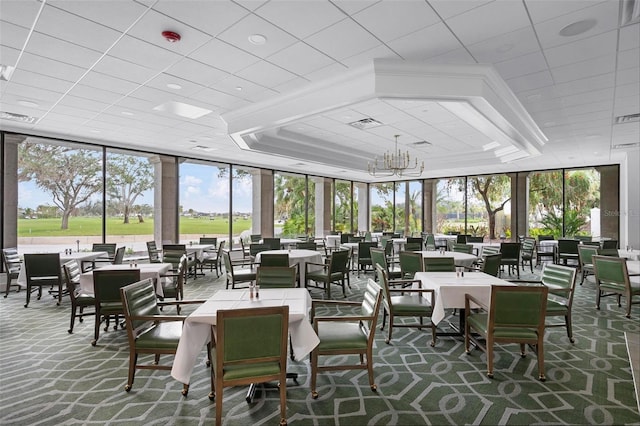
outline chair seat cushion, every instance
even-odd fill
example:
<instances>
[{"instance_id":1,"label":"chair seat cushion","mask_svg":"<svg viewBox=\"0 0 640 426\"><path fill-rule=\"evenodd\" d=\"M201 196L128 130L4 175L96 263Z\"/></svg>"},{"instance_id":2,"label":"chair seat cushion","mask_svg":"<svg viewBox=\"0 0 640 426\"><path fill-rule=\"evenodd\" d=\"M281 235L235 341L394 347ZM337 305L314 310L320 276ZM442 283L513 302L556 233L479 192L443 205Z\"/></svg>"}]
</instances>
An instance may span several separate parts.
<instances>
[{"instance_id":1,"label":"chair seat cushion","mask_svg":"<svg viewBox=\"0 0 640 426\"><path fill-rule=\"evenodd\" d=\"M137 348L146 349L176 349L182 332L183 321L172 321L168 322L161 322L147 330L138 336L135 343Z\"/></svg>"},{"instance_id":2,"label":"chair seat cushion","mask_svg":"<svg viewBox=\"0 0 640 426\"><path fill-rule=\"evenodd\" d=\"M125 311L124 310L122 303L114 302L109 302L105 303L101 303L100 306L100 311L103 315L112 314L121 314Z\"/></svg>"},{"instance_id":3,"label":"chair seat cushion","mask_svg":"<svg viewBox=\"0 0 640 426\"><path fill-rule=\"evenodd\" d=\"M399 296L391 296L391 302L394 314L401 315L423 315L427 316L431 315L432 310L431 307L426 299L420 295L403 295Z\"/></svg>"},{"instance_id":4,"label":"chair seat cushion","mask_svg":"<svg viewBox=\"0 0 640 426\"><path fill-rule=\"evenodd\" d=\"M326 350L349 349L367 349L367 337L363 332L358 323L352 322L319 322L318 327L318 335L320 339L320 343L318 347L320 351Z\"/></svg>"},{"instance_id":5,"label":"chair seat cushion","mask_svg":"<svg viewBox=\"0 0 640 426\"><path fill-rule=\"evenodd\" d=\"M568 308L566 305L554 300L549 299L547 302L547 307L546 309L547 315L554 314L568 313Z\"/></svg>"},{"instance_id":6,"label":"chair seat cushion","mask_svg":"<svg viewBox=\"0 0 640 426\"><path fill-rule=\"evenodd\" d=\"M306 278L310 280L316 281L320 281L325 282L327 279L327 275L326 273L318 272L309 272L306 274ZM342 280L343 276L343 272L336 272L330 275L330 281L335 281Z\"/></svg>"},{"instance_id":7,"label":"chair seat cushion","mask_svg":"<svg viewBox=\"0 0 640 426\"><path fill-rule=\"evenodd\" d=\"M224 367L223 374L224 380L235 380L249 377L270 376L276 375L280 373L280 366L279 362L264 362L260 363L243 365L228 365Z\"/></svg>"},{"instance_id":8,"label":"chair seat cushion","mask_svg":"<svg viewBox=\"0 0 640 426\"><path fill-rule=\"evenodd\" d=\"M95 305L95 299L93 295L86 294L82 293L76 295L76 303L80 305L84 305L86 306L91 305Z\"/></svg>"},{"instance_id":9,"label":"chair seat cushion","mask_svg":"<svg viewBox=\"0 0 640 426\"><path fill-rule=\"evenodd\" d=\"M251 271L242 271L234 270L234 279L238 281L248 281L255 280L256 278L256 273Z\"/></svg>"},{"instance_id":10,"label":"chair seat cushion","mask_svg":"<svg viewBox=\"0 0 640 426\"><path fill-rule=\"evenodd\" d=\"M494 338L499 339L530 340L537 340L538 336L535 328L513 327L497 327L494 331ZM487 313L471 314L467 319L470 326L485 336L487 333L488 317Z\"/></svg>"}]
</instances>

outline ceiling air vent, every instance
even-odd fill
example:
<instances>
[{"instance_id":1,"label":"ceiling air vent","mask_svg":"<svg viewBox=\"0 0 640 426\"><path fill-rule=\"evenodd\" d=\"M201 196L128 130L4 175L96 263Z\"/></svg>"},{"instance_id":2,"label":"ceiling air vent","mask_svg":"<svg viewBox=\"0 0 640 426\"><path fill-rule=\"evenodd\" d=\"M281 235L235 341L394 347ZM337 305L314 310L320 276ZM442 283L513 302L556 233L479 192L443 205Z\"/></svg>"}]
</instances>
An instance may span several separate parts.
<instances>
[{"instance_id":1,"label":"ceiling air vent","mask_svg":"<svg viewBox=\"0 0 640 426\"><path fill-rule=\"evenodd\" d=\"M640 121L640 113L634 113L636 114L632 114L621 116L616 117L614 121L614 124L621 124Z\"/></svg>"},{"instance_id":2,"label":"ceiling air vent","mask_svg":"<svg viewBox=\"0 0 640 426\"><path fill-rule=\"evenodd\" d=\"M633 142L631 143L617 144L612 146L613 149L629 149L636 148L640 146L640 143L638 142Z\"/></svg>"},{"instance_id":3,"label":"ceiling air vent","mask_svg":"<svg viewBox=\"0 0 640 426\"><path fill-rule=\"evenodd\" d=\"M216 151L216 148L206 146L202 145L197 145L193 147L192 146L192 150L209 152L214 151Z\"/></svg>"},{"instance_id":4,"label":"ceiling air vent","mask_svg":"<svg viewBox=\"0 0 640 426\"><path fill-rule=\"evenodd\" d=\"M36 122L38 118L25 115L8 112L2 111L0 111L0 119L15 121L28 124L32 124Z\"/></svg>"},{"instance_id":5,"label":"ceiling air vent","mask_svg":"<svg viewBox=\"0 0 640 426\"><path fill-rule=\"evenodd\" d=\"M368 129L380 126L382 125L382 123L372 118L366 118L350 123L349 124L349 125L362 130Z\"/></svg>"},{"instance_id":6,"label":"ceiling air vent","mask_svg":"<svg viewBox=\"0 0 640 426\"><path fill-rule=\"evenodd\" d=\"M432 145L431 143L425 140L421 141L418 141L413 143L413 145L420 146L424 146L422 145L428 146Z\"/></svg>"}]
</instances>

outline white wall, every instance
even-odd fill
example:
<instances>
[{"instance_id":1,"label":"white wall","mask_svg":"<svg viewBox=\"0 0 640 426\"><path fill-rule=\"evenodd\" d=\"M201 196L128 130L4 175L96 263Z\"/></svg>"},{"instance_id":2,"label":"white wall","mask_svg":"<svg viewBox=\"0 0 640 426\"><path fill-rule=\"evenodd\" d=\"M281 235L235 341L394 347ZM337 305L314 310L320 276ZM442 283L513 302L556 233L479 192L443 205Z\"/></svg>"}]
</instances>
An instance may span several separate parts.
<instances>
[{"instance_id":1,"label":"white wall","mask_svg":"<svg viewBox=\"0 0 640 426\"><path fill-rule=\"evenodd\" d=\"M621 163L620 176L620 196L621 218L620 216L621 232L620 247L622 248L628 245L637 250L640 249L640 151L636 150L628 153L626 159Z\"/></svg>"}]
</instances>

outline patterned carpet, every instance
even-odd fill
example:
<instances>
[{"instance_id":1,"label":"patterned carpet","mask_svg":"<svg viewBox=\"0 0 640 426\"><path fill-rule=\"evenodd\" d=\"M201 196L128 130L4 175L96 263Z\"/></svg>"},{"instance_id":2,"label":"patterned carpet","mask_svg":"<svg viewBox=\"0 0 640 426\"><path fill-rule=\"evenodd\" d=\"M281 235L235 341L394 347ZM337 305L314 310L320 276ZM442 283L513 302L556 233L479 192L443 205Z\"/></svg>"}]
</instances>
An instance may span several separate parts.
<instances>
[{"instance_id":1,"label":"patterned carpet","mask_svg":"<svg viewBox=\"0 0 640 426\"><path fill-rule=\"evenodd\" d=\"M313 425L341 425L553 424L640 424L624 332L640 334L640 306L635 306L629 320L609 297L600 312L595 310L595 288L592 278L578 288L574 303L574 346L568 341L564 328L548 329L545 344L546 383L538 382L536 355L520 358L517 345L500 346L496 352L494 380L485 376L485 355L478 350L465 354L462 340L442 336L433 349L429 344L429 332L412 329L395 329L391 346L384 343L384 333L377 331L374 361L378 393L369 389L366 371L323 372L318 378L319 399L311 399L309 388L309 359L290 362L289 370L300 373L299 385L288 382L287 403L288 424ZM70 307L68 299L59 308L50 296L34 301L24 309L24 290L0 301L0 425L100 424L179 425L214 424L214 403L208 400L209 376L203 359L194 372L188 397L181 397L181 384L172 379L166 371L138 371L132 392L124 392L128 363L126 332L122 330L102 332L97 346L92 348L93 317L77 324L73 335L67 333ZM245 402L246 388L226 388L223 411L224 423L230 425L277 424L279 420L278 392L274 389L259 390L252 405ZM186 298L204 298L224 286L223 280L209 275L187 283ZM365 277L353 277L348 299L359 300ZM314 291L312 297L321 297L321 293ZM344 362L341 356L331 362Z\"/></svg>"}]
</instances>

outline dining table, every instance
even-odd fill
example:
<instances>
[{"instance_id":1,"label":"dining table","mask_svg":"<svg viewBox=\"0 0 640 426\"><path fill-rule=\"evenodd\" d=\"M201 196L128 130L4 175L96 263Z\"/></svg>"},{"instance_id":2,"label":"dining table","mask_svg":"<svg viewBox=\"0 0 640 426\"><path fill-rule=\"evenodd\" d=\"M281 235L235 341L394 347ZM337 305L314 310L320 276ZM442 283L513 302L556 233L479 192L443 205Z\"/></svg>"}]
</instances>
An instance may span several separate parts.
<instances>
[{"instance_id":1,"label":"dining table","mask_svg":"<svg viewBox=\"0 0 640 426\"><path fill-rule=\"evenodd\" d=\"M204 259L204 252L207 250L215 249L215 245L211 244L190 244L184 246L188 255L193 255L199 263Z\"/></svg>"},{"instance_id":2,"label":"dining table","mask_svg":"<svg viewBox=\"0 0 640 426\"><path fill-rule=\"evenodd\" d=\"M290 249L288 250L269 250L263 251L257 254L255 259L255 263L260 263L261 256L263 253L268 254L289 254L289 266L297 266L300 276L300 283L305 283L305 267L306 263L323 264L321 252L305 249ZM314 265L310 270L319 270L323 267Z\"/></svg>"},{"instance_id":3,"label":"dining table","mask_svg":"<svg viewBox=\"0 0 640 426\"><path fill-rule=\"evenodd\" d=\"M627 266L627 270L630 277L636 276L640 276L640 260L627 260L626 262Z\"/></svg>"},{"instance_id":4,"label":"dining table","mask_svg":"<svg viewBox=\"0 0 640 426\"><path fill-rule=\"evenodd\" d=\"M186 318L175 356L171 372L171 377L184 384L189 384L193 369L196 364L198 356L214 334L218 310L242 309L256 307L289 306L289 332L292 350L296 360L300 360L305 357L318 345L320 341L309 320L309 314L312 302L309 292L303 288L280 288L276 289L260 289L258 298L251 298L249 289L219 290Z\"/></svg>"},{"instance_id":5,"label":"dining table","mask_svg":"<svg viewBox=\"0 0 640 426\"><path fill-rule=\"evenodd\" d=\"M78 268L82 269L82 263L92 261L100 257L108 256L108 253L104 251L97 251L95 252L80 252L64 253L60 253L60 262L61 266L68 262L73 261L77 262ZM17 280L18 285L22 287L26 287L27 283L26 276L26 268L22 267L20 270Z\"/></svg>"},{"instance_id":6,"label":"dining table","mask_svg":"<svg viewBox=\"0 0 640 426\"><path fill-rule=\"evenodd\" d=\"M80 275L79 282L80 288L83 293L93 295L94 293L94 288L93 271L98 270L117 270L140 269L140 279L143 280L149 278L151 278L154 282L156 293L159 297L164 297L162 282L163 277L172 267L172 263L139 263L137 264L108 264L98 267L91 271L85 272Z\"/></svg>"},{"instance_id":7,"label":"dining table","mask_svg":"<svg viewBox=\"0 0 640 426\"><path fill-rule=\"evenodd\" d=\"M446 316L446 309L456 308L460 310L459 314L460 328L452 326L454 330L458 328L455 333L441 333L437 335L452 335L456 336L464 333L464 321L465 295L470 294L488 307L490 301L492 285L514 286L515 284L510 282L482 272L469 272L460 274L456 272L417 272L414 279L420 281L420 288L417 282L413 283L413 288L434 289L434 305L431 319L434 324L439 324ZM430 293L424 293L424 297L431 298Z\"/></svg>"},{"instance_id":8,"label":"dining table","mask_svg":"<svg viewBox=\"0 0 640 426\"><path fill-rule=\"evenodd\" d=\"M467 268L472 268L474 263L478 260L478 257L472 254L449 251L440 252L439 250L431 251L420 251L417 253L421 253L423 258L430 257L453 257L456 266L463 266Z\"/></svg>"}]
</instances>

